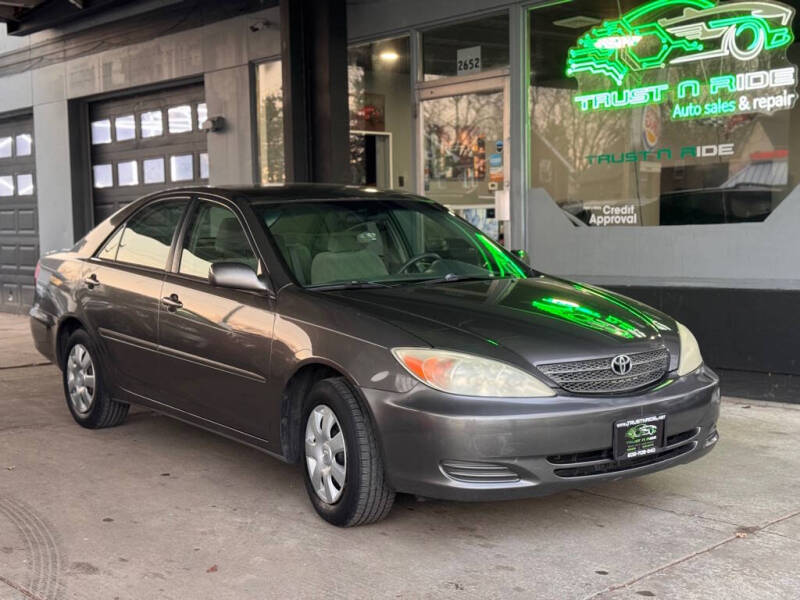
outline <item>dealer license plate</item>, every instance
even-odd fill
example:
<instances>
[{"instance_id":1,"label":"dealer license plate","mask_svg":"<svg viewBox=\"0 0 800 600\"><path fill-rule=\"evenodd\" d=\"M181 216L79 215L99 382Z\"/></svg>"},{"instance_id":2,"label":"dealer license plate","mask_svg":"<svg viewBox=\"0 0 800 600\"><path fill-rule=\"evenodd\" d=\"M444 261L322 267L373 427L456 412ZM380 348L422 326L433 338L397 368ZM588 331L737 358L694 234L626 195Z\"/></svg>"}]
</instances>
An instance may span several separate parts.
<instances>
[{"instance_id":1,"label":"dealer license plate","mask_svg":"<svg viewBox=\"0 0 800 600\"><path fill-rule=\"evenodd\" d=\"M619 421L614 424L614 453L615 459L628 459L655 454L663 447L664 442L666 415L660 415L635 418L623 421Z\"/></svg>"}]
</instances>

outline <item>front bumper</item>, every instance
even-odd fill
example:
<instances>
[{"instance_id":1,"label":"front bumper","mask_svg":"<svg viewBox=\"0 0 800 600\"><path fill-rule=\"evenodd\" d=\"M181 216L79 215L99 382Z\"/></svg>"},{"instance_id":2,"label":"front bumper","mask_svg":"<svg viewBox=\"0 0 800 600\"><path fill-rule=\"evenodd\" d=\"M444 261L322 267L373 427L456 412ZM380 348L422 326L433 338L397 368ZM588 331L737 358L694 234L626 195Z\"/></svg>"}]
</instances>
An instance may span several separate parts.
<instances>
[{"instance_id":1,"label":"front bumper","mask_svg":"<svg viewBox=\"0 0 800 600\"><path fill-rule=\"evenodd\" d=\"M710 451L717 440L716 424L720 408L719 379L709 368L703 367L690 374L636 395L599 397L563 395L538 399L500 399L451 396L419 384L408 393L394 393L371 389L361 389L377 425L388 481L397 491L435 498L459 500L500 500L544 495L589 484L649 473L697 459ZM617 421L666 413L666 445L657 455L617 462L611 453L613 424Z\"/></svg>"}]
</instances>

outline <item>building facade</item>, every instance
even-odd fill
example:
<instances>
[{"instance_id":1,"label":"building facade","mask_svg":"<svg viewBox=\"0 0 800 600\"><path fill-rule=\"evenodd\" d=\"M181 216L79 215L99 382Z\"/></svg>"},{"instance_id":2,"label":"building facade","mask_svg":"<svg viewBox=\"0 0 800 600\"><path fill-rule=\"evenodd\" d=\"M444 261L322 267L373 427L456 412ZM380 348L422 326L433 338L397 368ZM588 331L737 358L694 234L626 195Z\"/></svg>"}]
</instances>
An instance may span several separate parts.
<instances>
[{"instance_id":1,"label":"building facade","mask_svg":"<svg viewBox=\"0 0 800 600\"><path fill-rule=\"evenodd\" d=\"M798 18L789 0L742 3L732 0L576 0L564 2L512 2L496 0L391 0L236 2L109 2L70 9L68 21L43 12L5 12L9 33L0 33L0 307L21 312L30 300L33 270L38 254L67 246L118 207L150 191L183 183L276 183L297 178L299 137L322 141L316 153L348 159L320 171L342 182L419 193L438 200L509 247L526 250L538 270L617 289L670 312L695 330L711 365L725 369L800 375L800 322L790 310L800 301L800 252L794 228L800 227L800 137ZM305 62L300 64L289 18L299 19L305 6ZM309 73L309 89L298 92L297 64ZM313 12L322 5L345 18ZM298 133L301 123L312 124L304 137Z\"/></svg>"}]
</instances>

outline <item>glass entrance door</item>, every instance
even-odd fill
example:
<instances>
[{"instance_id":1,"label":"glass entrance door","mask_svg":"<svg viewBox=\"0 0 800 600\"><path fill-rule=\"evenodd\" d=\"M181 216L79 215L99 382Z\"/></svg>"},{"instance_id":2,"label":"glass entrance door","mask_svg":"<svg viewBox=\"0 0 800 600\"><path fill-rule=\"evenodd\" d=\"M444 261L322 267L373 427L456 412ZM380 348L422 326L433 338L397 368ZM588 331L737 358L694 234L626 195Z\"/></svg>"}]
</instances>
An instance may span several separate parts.
<instances>
[{"instance_id":1,"label":"glass entrance door","mask_svg":"<svg viewBox=\"0 0 800 600\"><path fill-rule=\"evenodd\" d=\"M391 189L393 180L392 173L392 141L390 133L381 132L357 131L350 130L350 166L351 174L350 183L354 185L373 187L380 189Z\"/></svg>"},{"instance_id":2,"label":"glass entrance door","mask_svg":"<svg viewBox=\"0 0 800 600\"><path fill-rule=\"evenodd\" d=\"M507 188L508 182L508 114L506 86L507 78L499 77L487 80L422 89L420 105L421 128L422 194L443 204L499 242L504 243L509 220Z\"/></svg>"}]
</instances>

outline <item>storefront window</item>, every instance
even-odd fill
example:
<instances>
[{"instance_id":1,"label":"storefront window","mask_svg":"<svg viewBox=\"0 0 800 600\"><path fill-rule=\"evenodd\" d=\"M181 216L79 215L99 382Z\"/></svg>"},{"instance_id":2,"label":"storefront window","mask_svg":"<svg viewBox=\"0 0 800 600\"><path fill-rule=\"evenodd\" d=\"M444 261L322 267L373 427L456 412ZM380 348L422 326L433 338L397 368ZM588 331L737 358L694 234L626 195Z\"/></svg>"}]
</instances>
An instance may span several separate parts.
<instances>
[{"instance_id":1,"label":"storefront window","mask_svg":"<svg viewBox=\"0 0 800 600\"><path fill-rule=\"evenodd\" d=\"M796 188L800 167L800 112L797 85L800 48L793 42L798 32L794 8L782 2L718 2L714 0L579 0L530 10L530 106L531 188L555 202L576 226L645 226L752 222L764 221Z\"/></svg>"},{"instance_id":2,"label":"storefront window","mask_svg":"<svg viewBox=\"0 0 800 600\"><path fill-rule=\"evenodd\" d=\"M425 31L422 35L423 79L427 81L451 76L468 75L509 66L509 18L507 13L497 15L487 16L478 19L449 25Z\"/></svg>"},{"instance_id":3,"label":"storefront window","mask_svg":"<svg viewBox=\"0 0 800 600\"><path fill-rule=\"evenodd\" d=\"M258 64L256 68L258 141L259 147L259 166L261 184L280 183L285 182L283 104L281 61L274 60Z\"/></svg>"},{"instance_id":4,"label":"storefront window","mask_svg":"<svg viewBox=\"0 0 800 600\"><path fill-rule=\"evenodd\" d=\"M412 105L409 42L407 36L351 47L348 52L349 107L350 117L350 150L351 184L372 186L384 189L401 189L411 190L411 136L412 126L411 109Z\"/></svg>"}]
</instances>

